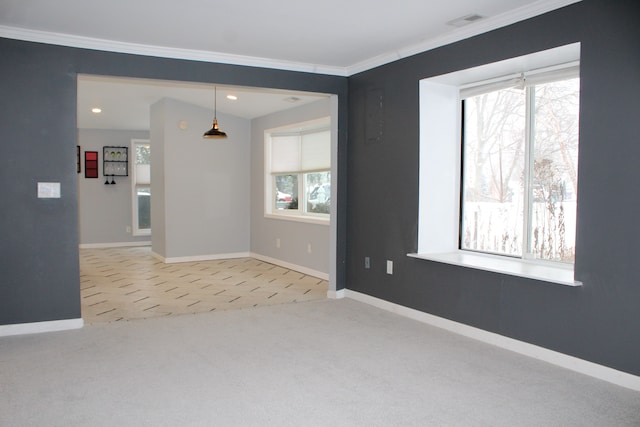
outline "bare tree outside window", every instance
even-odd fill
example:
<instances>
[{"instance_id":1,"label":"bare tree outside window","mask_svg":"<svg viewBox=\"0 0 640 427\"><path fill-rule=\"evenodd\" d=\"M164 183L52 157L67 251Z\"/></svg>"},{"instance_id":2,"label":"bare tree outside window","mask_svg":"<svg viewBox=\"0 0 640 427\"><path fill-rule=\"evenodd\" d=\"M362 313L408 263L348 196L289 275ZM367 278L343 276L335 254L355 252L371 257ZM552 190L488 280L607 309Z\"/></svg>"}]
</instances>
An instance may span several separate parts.
<instances>
[{"instance_id":1,"label":"bare tree outside window","mask_svg":"<svg viewBox=\"0 0 640 427\"><path fill-rule=\"evenodd\" d=\"M464 102L463 184L461 242L462 249L513 256L565 262L573 262L575 253L579 104L579 78L525 87L524 89L509 88L467 98Z\"/></svg>"}]
</instances>

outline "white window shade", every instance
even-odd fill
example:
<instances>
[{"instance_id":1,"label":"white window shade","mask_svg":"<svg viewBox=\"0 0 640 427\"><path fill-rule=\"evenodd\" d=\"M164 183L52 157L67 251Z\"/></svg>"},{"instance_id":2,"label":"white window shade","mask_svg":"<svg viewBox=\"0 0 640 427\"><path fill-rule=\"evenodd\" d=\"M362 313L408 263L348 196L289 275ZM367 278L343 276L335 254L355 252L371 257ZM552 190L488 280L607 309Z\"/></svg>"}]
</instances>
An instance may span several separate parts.
<instances>
[{"instance_id":1,"label":"white window shade","mask_svg":"<svg viewBox=\"0 0 640 427\"><path fill-rule=\"evenodd\" d=\"M523 89L526 86L530 86L579 77L579 61L562 64L527 71L520 73L515 73L483 81L466 84L460 86L460 98L464 99L508 88L515 87Z\"/></svg>"},{"instance_id":2,"label":"white window shade","mask_svg":"<svg viewBox=\"0 0 640 427\"><path fill-rule=\"evenodd\" d=\"M323 170L330 169L330 131L323 131L314 133L302 135L301 146L302 144L301 163L301 170L304 171Z\"/></svg>"},{"instance_id":3,"label":"white window shade","mask_svg":"<svg viewBox=\"0 0 640 427\"><path fill-rule=\"evenodd\" d=\"M300 138L297 134L293 136L273 136L271 143L271 172L276 173L291 172L298 171L300 167Z\"/></svg>"},{"instance_id":4,"label":"white window shade","mask_svg":"<svg viewBox=\"0 0 640 427\"><path fill-rule=\"evenodd\" d=\"M135 167L136 168L135 173L135 178L136 184L149 185L150 183L150 164L136 164Z\"/></svg>"}]
</instances>

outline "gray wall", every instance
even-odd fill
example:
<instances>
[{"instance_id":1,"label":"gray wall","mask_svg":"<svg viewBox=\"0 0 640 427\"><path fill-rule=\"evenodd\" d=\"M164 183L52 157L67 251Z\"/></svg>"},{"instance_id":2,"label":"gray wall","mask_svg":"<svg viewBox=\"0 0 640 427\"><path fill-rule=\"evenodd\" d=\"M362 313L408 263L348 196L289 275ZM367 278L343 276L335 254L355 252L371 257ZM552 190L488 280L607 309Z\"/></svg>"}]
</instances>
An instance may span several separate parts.
<instances>
[{"instance_id":1,"label":"gray wall","mask_svg":"<svg viewBox=\"0 0 640 427\"><path fill-rule=\"evenodd\" d=\"M151 138L155 147L162 147L156 152L152 150L152 211L159 209L165 211L153 217L158 223L152 222L152 235L160 230L161 241L152 240L152 251L166 258L173 258L244 253L249 252L250 146L250 121L218 113L218 120L222 130L229 134L225 140L205 139L201 136L210 126L213 111L170 99L163 99L151 107ZM184 131L177 126L182 120L189 125ZM157 193L159 204L154 200Z\"/></svg>"},{"instance_id":2,"label":"gray wall","mask_svg":"<svg viewBox=\"0 0 640 427\"><path fill-rule=\"evenodd\" d=\"M258 254L308 268L317 271L329 274L329 251L330 231L329 224L323 225L298 222L269 218L264 217L265 198L264 193L265 186L264 163L264 131L273 128L324 117L330 116L330 100L328 99L300 107L265 116L252 120L251 141L252 146L251 155L251 251ZM312 251L310 255L307 250L307 244L311 244ZM280 239L280 248L276 247L276 238Z\"/></svg>"},{"instance_id":3,"label":"gray wall","mask_svg":"<svg viewBox=\"0 0 640 427\"><path fill-rule=\"evenodd\" d=\"M76 122L77 107L76 80L78 73L114 76L162 79L286 89L336 94L339 101L339 173L346 173L347 78L325 75L114 53L64 47L0 38L0 112L1 147L3 155L0 159L0 181L4 186L0 223L3 235L0 244L0 325L80 318L80 298L78 248L78 187L76 165L77 127ZM337 289L345 287L346 237L346 178L338 182L344 187L338 194ZM61 182L61 199L36 199L36 188L39 181Z\"/></svg>"},{"instance_id":4,"label":"gray wall","mask_svg":"<svg viewBox=\"0 0 640 427\"><path fill-rule=\"evenodd\" d=\"M82 169L78 177L79 229L80 244L121 243L150 241L150 236L133 236L131 232L127 232L127 226L132 227L131 177L115 177L116 185L104 185L105 179L102 175L102 146L130 146L131 139L149 139L149 132L142 131L107 130L79 129L78 134L78 144L81 148ZM97 151L99 159L99 175L97 179L84 177L84 151Z\"/></svg>"},{"instance_id":5,"label":"gray wall","mask_svg":"<svg viewBox=\"0 0 640 427\"><path fill-rule=\"evenodd\" d=\"M541 16L368 71L350 78L348 187L349 195L347 278L348 288L403 305L640 376L640 281L637 270L640 199L640 178L637 118L640 114L640 27L637 23L638 6L636 1L584 1ZM419 122L418 111L418 80L558 46L581 41L581 109L576 277L585 286L574 288L410 258L405 254L417 251ZM379 144L367 144L365 108L367 91L380 88L384 93L384 138ZM385 274L385 259L394 260L394 275ZM372 269L364 270L364 256L371 256ZM386 195L382 203L378 194Z\"/></svg>"}]
</instances>

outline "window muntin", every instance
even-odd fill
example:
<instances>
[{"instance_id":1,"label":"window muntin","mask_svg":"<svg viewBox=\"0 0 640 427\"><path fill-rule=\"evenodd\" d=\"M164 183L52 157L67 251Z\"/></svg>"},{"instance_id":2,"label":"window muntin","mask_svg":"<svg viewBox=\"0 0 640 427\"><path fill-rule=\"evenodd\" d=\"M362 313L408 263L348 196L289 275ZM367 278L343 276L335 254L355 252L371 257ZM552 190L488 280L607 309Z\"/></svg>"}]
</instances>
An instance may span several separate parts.
<instances>
[{"instance_id":1,"label":"window muntin","mask_svg":"<svg viewBox=\"0 0 640 427\"><path fill-rule=\"evenodd\" d=\"M326 127L326 121L322 121L322 128L306 128L300 131L274 131L266 134L266 178L267 182L266 191L268 202L265 213L286 216L307 216L325 220L329 220L331 187L330 178L331 157L330 152L330 132Z\"/></svg>"},{"instance_id":2,"label":"window muntin","mask_svg":"<svg viewBox=\"0 0 640 427\"><path fill-rule=\"evenodd\" d=\"M132 147L134 167L131 168L132 172L132 195L133 235L151 235L151 210L150 206L151 192L150 172L151 152L149 141L145 140L132 140Z\"/></svg>"},{"instance_id":3,"label":"window muntin","mask_svg":"<svg viewBox=\"0 0 640 427\"><path fill-rule=\"evenodd\" d=\"M522 88L507 87L469 96L463 101L463 153L460 242L461 249L525 258L573 263L575 251L576 200L577 186L579 79L574 71L570 71L573 78L567 78L567 70L561 70L560 77L557 71L549 77L541 74L532 79L533 83L518 81Z\"/></svg>"}]
</instances>

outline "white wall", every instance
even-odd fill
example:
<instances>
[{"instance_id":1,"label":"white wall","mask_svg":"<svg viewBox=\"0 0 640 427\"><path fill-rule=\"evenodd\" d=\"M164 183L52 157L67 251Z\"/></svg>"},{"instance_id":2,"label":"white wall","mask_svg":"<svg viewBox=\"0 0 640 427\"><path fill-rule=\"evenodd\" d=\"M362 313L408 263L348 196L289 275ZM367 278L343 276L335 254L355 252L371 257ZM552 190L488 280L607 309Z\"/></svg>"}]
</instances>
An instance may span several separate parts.
<instances>
[{"instance_id":1,"label":"white wall","mask_svg":"<svg viewBox=\"0 0 640 427\"><path fill-rule=\"evenodd\" d=\"M269 129L328 116L330 115L330 98L311 104L254 119L251 123L251 252L260 255L328 275L330 271L330 224L320 225L269 218L264 218L264 208L265 204L264 195L265 184L264 167L264 131ZM276 248L276 239L280 239L280 247ZM311 244L312 252L308 252L308 244Z\"/></svg>"},{"instance_id":2,"label":"white wall","mask_svg":"<svg viewBox=\"0 0 640 427\"><path fill-rule=\"evenodd\" d=\"M250 121L236 117L217 114L221 129L230 136L225 140L203 139L202 134L211 127L212 111L170 99L164 99L153 105L151 110L152 170L152 237L153 252L168 260L184 258L215 257L249 253L250 167ZM186 123L186 130L179 126L180 122Z\"/></svg>"},{"instance_id":3,"label":"white wall","mask_svg":"<svg viewBox=\"0 0 640 427\"><path fill-rule=\"evenodd\" d=\"M79 129L78 134L78 144L81 148L81 171L78 175L79 235L80 245L95 244L136 242L149 241L149 236L133 236L126 228L132 226L132 206L130 177L115 177L116 185L104 185L105 178L102 174L103 146L130 146L131 139L146 139L150 136L148 131L95 130ZM84 151L98 151L99 175L98 179L90 178L85 178L84 161Z\"/></svg>"}]
</instances>

